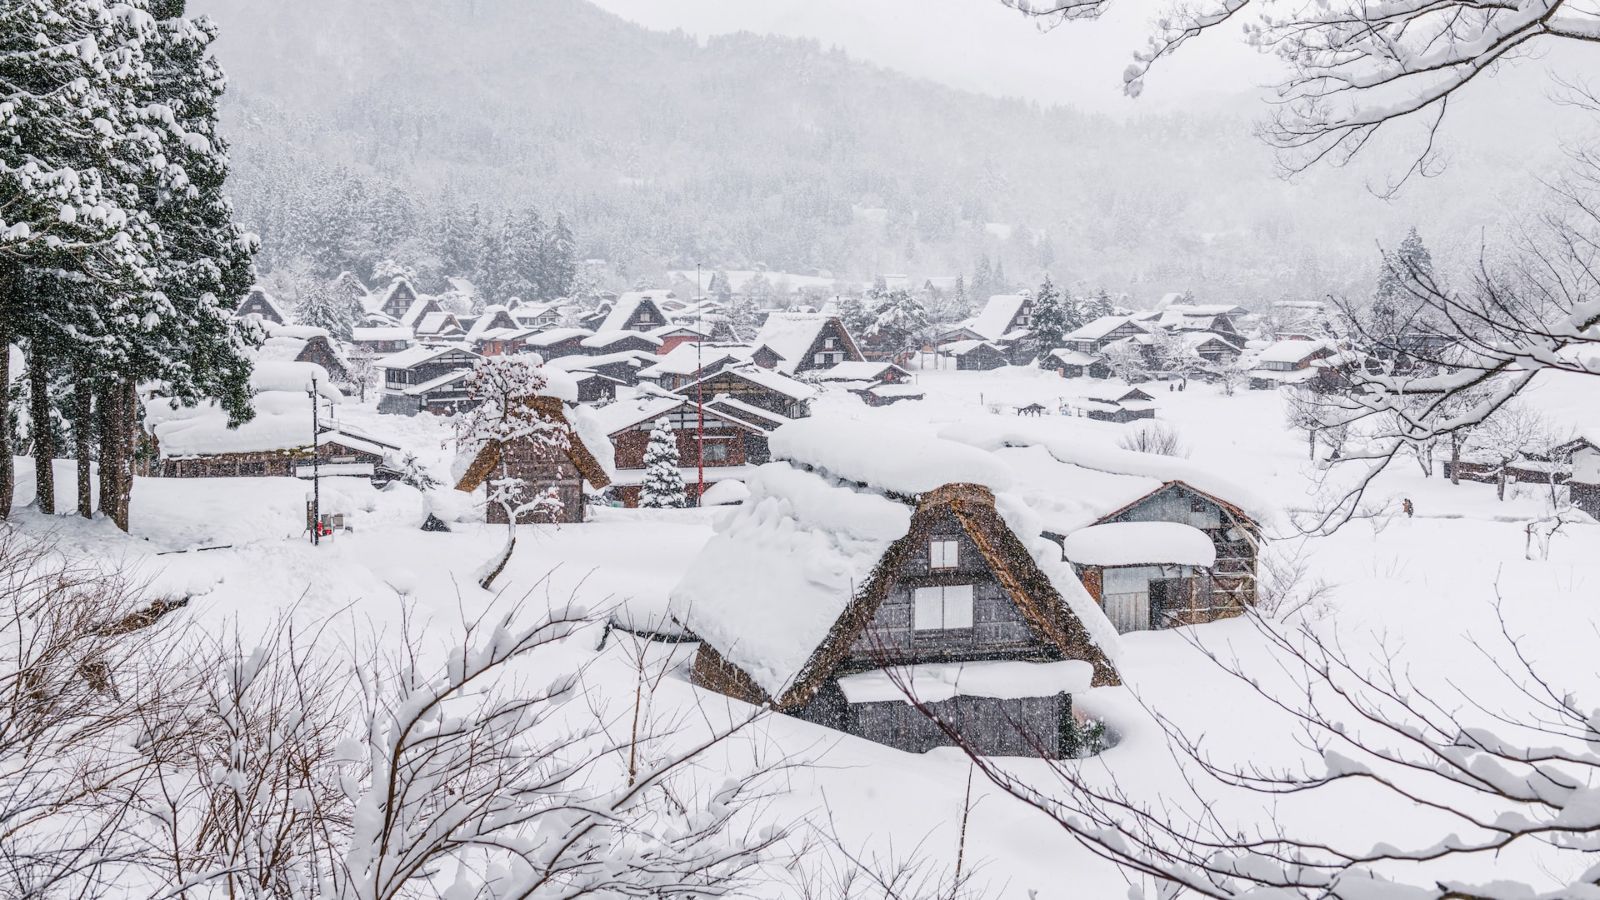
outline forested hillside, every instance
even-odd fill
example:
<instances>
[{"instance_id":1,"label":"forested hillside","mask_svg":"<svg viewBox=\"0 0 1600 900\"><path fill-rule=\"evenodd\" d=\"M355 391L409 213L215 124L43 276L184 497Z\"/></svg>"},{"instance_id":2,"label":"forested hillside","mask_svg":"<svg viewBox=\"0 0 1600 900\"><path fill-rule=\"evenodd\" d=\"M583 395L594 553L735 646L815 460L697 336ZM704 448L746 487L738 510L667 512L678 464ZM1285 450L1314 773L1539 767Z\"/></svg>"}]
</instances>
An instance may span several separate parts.
<instances>
[{"instance_id":1,"label":"forested hillside","mask_svg":"<svg viewBox=\"0 0 1600 900\"><path fill-rule=\"evenodd\" d=\"M451 255L465 228L497 232L502 216L564 216L582 257L604 258L629 283L697 263L865 278L875 273L956 274L987 253L1020 282L1049 267L1056 279L1148 294L1177 289L1251 302L1337 289L1374 269L1372 237L1438 221L1489 223L1499 212L1480 189L1474 209L1448 183L1422 182L1399 204L1379 203L1350 172L1319 172L1311 183L1282 183L1248 127L1260 108L1245 100L1187 114L1111 119L955 91L886 71L807 42L746 35L707 39L647 31L579 0L362 0L235 3L201 4L223 27L219 53L232 78L227 127L234 143L233 189L242 219L264 239L263 266L270 269L302 256L325 275L394 257L433 281L471 268ZM1490 147L1468 143L1445 178L1514 187L1529 168L1504 165Z\"/></svg>"}]
</instances>

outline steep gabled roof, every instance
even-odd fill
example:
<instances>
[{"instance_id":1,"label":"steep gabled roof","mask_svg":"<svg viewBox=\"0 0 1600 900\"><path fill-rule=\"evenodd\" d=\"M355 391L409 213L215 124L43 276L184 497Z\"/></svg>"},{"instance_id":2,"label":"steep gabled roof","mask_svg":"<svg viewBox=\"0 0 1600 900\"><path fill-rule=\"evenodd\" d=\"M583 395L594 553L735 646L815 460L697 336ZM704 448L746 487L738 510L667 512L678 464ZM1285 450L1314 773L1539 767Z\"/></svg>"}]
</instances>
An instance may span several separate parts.
<instances>
[{"instance_id":1,"label":"steep gabled roof","mask_svg":"<svg viewBox=\"0 0 1600 900\"><path fill-rule=\"evenodd\" d=\"M657 300L672 296L671 291L659 290L628 292L620 296L599 326L595 329L597 333L625 330L627 324L641 307L646 307L654 312L658 323L664 323L668 319L657 304Z\"/></svg>"},{"instance_id":2,"label":"steep gabled roof","mask_svg":"<svg viewBox=\"0 0 1600 900\"><path fill-rule=\"evenodd\" d=\"M1111 315L1098 318L1073 331L1065 336L1064 340L1098 340L1108 335L1125 324L1131 323L1136 327L1145 331L1149 330L1148 326L1128 316L1119 316Z\"/></svg>"},{"instance_id":3,"label":"steep gabled roof","mask_svg":"<svg viewBox=\"0 0 1600 900\"><path fill-rule=\"evenodd\" d=\"M673 602L686 626L704 641L694 664L695 683L753 702L771 701L778 709L792 709L807 702L849 654L852 645L872 621L908 555L916 551L934 518L951 513L976 545L990 571L1034 630L1066 657L1091 663L1096 685L1120 683L1111 661L1117 644L1113 628L1070 570L1058 563L1054 579L1040 567L1051 558L1053 546L1039 539L1026 540L1015 532L988 487L963 483L946 484L921 495L913 510L875 494L853 490L813 474L772 463L747 482L752 494L707 546L674 591ZM747 588L753 571L768 590L753 593Z\"/></svg>"},{"instance_id":4,"label":"steep gabled roof","mask_svg":"<svg viewBox=\"0 0 1600 900\"><path fill-rule=\"evenodd\" d=\"M364 310L368 313L381 312L392 298L397 296L415 298L419 295L408 279L401 277L395 277L384 291L378 294L369 293L363 301Z\"/></svg>"},{"instance_id":5,"label":"steep gabled roof","mask_svg":"<svg viewBox=\"0 0 1600 900\"><path fill-rule=\"evenodd\" d=\"M1005 336L1019 311L1029 298L1022 294L999 294L990 296L984 308L971 325L971 329L987 340L996 340Z\"/></svg>"},{"instance_id":6,"label":"steep gabled roof","mask_svg":"<svg viewBox=\"0 0 1600 900\"><path fill-rule=\"evenodd\" d=\"M568 445L564 452L586 482L596 490L609 486L612 480L606 464L591 446L592 436L589 440L569 418L564 404L558 397L534 397L528 404L543 418L564 427ZM502 450L501 443L490 441L480 448L457 484L455 489L469 493L481 486L499 463ZM609 442L602 437L599 442L606 445L605 459L610 459Z\"/></svg>"},{"instance_id":7,"label":"steep gabled roof","mask_svg":"<svg viewBox=\"0 0 1600 900\"><path fill-rule=\"evenodd\" d=\"M291 321L282 308L271 295L258 285L251 288L245 297L236 308L236 314L253 301L263 303L275 314L280 323L287 323Z\"/></svg>"},{"instance_id":8,"label":"steep gabled roof","mask_svg":"<svg viewBox=\"0 0 1600 900\"><path fill-rule=\"evenodd\" d=\"M732 368L725 368L688 383L678 388L677 393L687 396L693 396L697 386L703 382L730 376L741 378L753 384L795 400L806 401L816 396L818 388L783 374L750 364L747 364Z\"/></svg>"},{"instance_id":9,"label":"steep gabled roof","mask_svg":"<svg viewBox=\"0 0 1600 900\"><path fill-rule=\"evenodd\" d=\"M839 349L847 350L849 358L860 359L861 355L852 338L837 317L819 313L774 312L770 314L752 345L757 348L766 347L780 358L776 369L786 374L794 373L811 347L815 344L822 330L831 322L836 322L847 346Z\"/></svg>"}]
</instances>

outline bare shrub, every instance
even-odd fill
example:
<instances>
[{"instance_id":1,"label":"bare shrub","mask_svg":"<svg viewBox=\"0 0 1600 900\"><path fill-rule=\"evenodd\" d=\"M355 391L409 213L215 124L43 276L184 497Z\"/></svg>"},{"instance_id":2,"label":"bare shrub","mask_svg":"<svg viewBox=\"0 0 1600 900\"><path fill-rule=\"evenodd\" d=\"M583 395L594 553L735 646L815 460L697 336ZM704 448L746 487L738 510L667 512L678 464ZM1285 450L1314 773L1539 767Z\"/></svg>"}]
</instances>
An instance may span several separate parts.
<instances>
[{"instance_id":1,"label":"bare shrub","mask_svg":"<svg viewBox=\"0 0 1600 900\"><path fill-rule=\"evenodd\" d=\"M1190 455L1190 448L1181 438L1177 431L1164 423L1153 422L1140 425L1122 436L1118 443L1122 449L1144 453L1185 458Z\"/></svg>"}]
</instances>

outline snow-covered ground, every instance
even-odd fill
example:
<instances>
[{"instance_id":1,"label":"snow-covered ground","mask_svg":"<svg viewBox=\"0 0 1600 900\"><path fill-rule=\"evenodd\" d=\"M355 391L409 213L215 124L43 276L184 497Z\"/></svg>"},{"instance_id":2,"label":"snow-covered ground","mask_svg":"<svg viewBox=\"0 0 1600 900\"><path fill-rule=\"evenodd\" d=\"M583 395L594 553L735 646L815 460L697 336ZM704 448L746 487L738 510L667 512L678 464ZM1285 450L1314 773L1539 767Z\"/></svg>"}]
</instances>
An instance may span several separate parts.
<instances>
[{"instance_id":1,"label":"snow-covered ground","mask_svg":"<svg viewBox=\"0 0 1600 900\"><path fill-rule=\"evenodd\" d=\"M1329 537L1303 540L1280 522L1271 553L1306 560L1305 582L1325 581L1331 588L1301 615L1318 632L1340 635L1356 659L1395 658L1420 686L1463 691L1488 710L1518 702L1474 642L1497 648L1497 607L1526 648L1565 687L1599 706L1591 648L1600 608L1600 524L1576 524L1555 535L1547 562L1525 560L1524 524L1544 511L1543 489L1530 485L1499 503L1491 486L1424 478L1416 465L1404 460L1379 479L1369 501L1372 512ZM280 617L384 630L410 611L428 619L428 638L447 642L462 620L491 601L472 576L504 539L499 527L457 520L448 534L418 529L430 501L401 485L381 492L355 480L331 479L324 485L323 510L345 512L353 530L314 548L301 535L307 483L291 479L139 479L134 494L131 538L106 523L19 510L17 521L105 564L131 567L156 589L193 595L190 612L208 627L264 628ZM1269 683L1287 678L1252 624L1237 620L1174 631L1126 635L1120 667L1126 687L1097 690L1094 703L1123 737L1114 749L1078 765L1140 797L1183 796L1181 772L1160 731L1140 706L1158 711L1222 758L1288 763L1307 754L1281 715L1206 659L1202 647L1235 659ZM789 826L827 810L846 846L953 861L970 764L953 750L912 756L785 717L770 717L758 725L753 748L765 755L804 758L819 764L786 772L783 792L764 813ZM711 533L717 510L635 511L606 509L583 525L527 527L502 582L507 599L531 610L572 595L593 611L623 606L638 619L657 611ZM1285 428L1281 398L1269 391L1224 396L1214 387L1192 384L1180 394L1155 385L1158 414L1192 450L1189 460L1290 512L1316 508L1320 471L1307 462L1304 435ZM966 857L980 862L978 882L1003 897L1088 898L1127 896L1126 879L1037 814L978 781ZM1016 368L991 372L921 371L916 379L928 398L873 410L848 393L829 391L814 404L816 418L870 418L905 423L907 435L1017 417L1014 409L1037 401L1052 409L1101 385ZM1276 819L1336 835L1428 841L1425 816L1409 810L1375 809L1371 797L1352 787L1347 802L1308 809L1285 802ZM397 442L448 478L450 433L436 419L380 416L351 402L339 413L346 422ZM1554 379L1535 390L1532 401L1571 424L1600 421L1600 389ZM598 626L573 651L594 658L589 690L625 696L636 684L616 639L597 652ZM656 700L664 716L717 719L736 703L691 687L679 672ZM1064 439L1111 447L1129 427L1047 415L1025 427L1060 431ZM32 500L32 464L19 459L18 505ZM60 463L58 506L72 509L72 469ZM430 508L467 520L472 510L442 493ZM1044 764L1020 760L1007 765L1046 779ZM1500 862L1537 873L1537 861L1515 857ZM1259 812L1222 805L1221 812L1259 820ZM1414 501L1414 519L1398 514L1401 497Z\"/></svg>"}]
</instances>

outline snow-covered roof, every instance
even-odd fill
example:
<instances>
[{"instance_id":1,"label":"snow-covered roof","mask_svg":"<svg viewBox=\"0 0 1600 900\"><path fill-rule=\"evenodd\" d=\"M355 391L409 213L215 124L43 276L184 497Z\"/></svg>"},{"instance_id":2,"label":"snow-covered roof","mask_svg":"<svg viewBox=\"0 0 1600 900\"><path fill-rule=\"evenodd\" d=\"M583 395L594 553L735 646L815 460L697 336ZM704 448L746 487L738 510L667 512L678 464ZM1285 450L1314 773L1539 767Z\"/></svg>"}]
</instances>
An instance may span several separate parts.
<instances>
[{"instance_id":1,"label":"snow-covered roof","mask_svg":"<svg viewBox=\"0 0 1600 900\"><path fill-rule=\"evenodd\" d=\"M1058 348L1050 352L1049 356L1055 359L1064 365L1079 366L1087 367L1099 361L1099 357L1080 351Z\"/></svg>"},{"instance_id":2,"label":"snow-covered roof","mask_svg":"<svg viewBox=\"0 0 1600 900\"><path fill-rule=\"evenodd\" d=\"M1208 568L1215 564L1215 545L1205 533L1187 524L1171 522L1116 522L1082 528L1065 536L1063 550L1069 561L1081 565L1104 566L1125 566L1151 564L1176 564Z\"/></svg>"},{"instance_id":3,"label":"snow-covered roof","mask_svg":"<svg viewBox=\"0 0 1600 900\"><path fill-rule=\"evenodd\" d=\"M391 326L357 326L352 329L352 342L405 341L410 341L413 337L412 331L402 326L395 325Z\"/></svg>"},{"instance_id":4,"label":"snow-covered roof","mask_svg":"<svg viewBox=\"0 0 1600 900\"><path fill-rule=\"evenodd\" d=\"M620 400L591 410L592 417L599 429L609 436L655 419L677 408L687 402L684 398L673 396L648 396L629 400Z\"/></svg>"},{"instance_id":5,"label":"snow-covered roof","mask_svg":"<svg viewBox=\"0 0 1600 900\"><path fill-rule=\"evenodd\" d=\"M1009 329L1018 312L1029 298L1022 294L997 294L989 297L984 308L971 325L972 330L990 341L1002 338Z\"/></svg>"},{"instance_id":6,"label":"snow-covered roof","mask_svg":"<svg viewBox=\"0 0 1600 900\"><path fill-rule=\"evenodd\" d=\"M709 487L700 498L701 506L708 506L735 505L745 501L750 495L750 491L742 480L729 478L718 481Z\"/></svg>"},{"instance_id":7,"label":"snow-covered roof","mask_svg":"<svg viewBox=\"0 0 1600 900\"><path fill-rule=\"evenodd\" d=\"M330 406L342 401L342 394L331 383L324 367L306 362L259 360L253 365L250 380L254 418L236 428L228 428L228 416L213 400L187 408L168 398L148 398L144 404L144 419L147 429L158 439L161 457L166 458L233 453L266 452L310 446L312 438L310 388L315 378L320 402Z\"/></svg>"},{"instance_id":8,"label":"snow-covered roof","mask_svg":"<svg viewBox=\"0 0 1600 900\"><path fill-rule=\"evenodd\" d=\"M285 314L284 310L277 302L265 289L258 285L251 288L244 299L235 310L241 309L253 300L258 300L262 302L283 322L288 322L292 319Z\"/></svg>"},{"instance_id":9,"label":"snow-covered roof","mask_svg":"<svg viewBox=\"0 0 1600 900\"><path fill-rule=\"evenodd\" d=\"M405 320L414 322L415 331L420 335L436 335L445 333L450 329L460 330L460 323L453 314L441 311L426 313L418 318L410 316L409 312ZM419 297L419 302L424 302Z\"/></svg>"},{"instance_id":10,"label":"snow-covered roof","mask_svg":"<svg viewBox=\"0 0 1600 900\"><path fill-rule=\"evenodd\" d=\"M461 353L473 358L479 356L464 347L449 345L419 345L410 347L382 357L379 361L379 366L386 369L409 369L421 364L452 353Z\"/></svg>"},{"instance_id":11,"label":"snow-covered roof","mask_svg":"<svg viewBox=\"0 0 1600 900\"><path fill-rule=\"evenodd\" d=\"M691 342L680 344L666 353L655 356L653 364L640 372L641 377L658 378L664 375L691 375L704 367L712 367L723 361L747 361L752 351L748 346L735 346L696 344Z\"/></svg>"},{"instance_id":12,"label":"snow-covered roof","mask_svg":"<svg viewBox=\"0 0 1600 900\"><path fill-rule=\"evenodd\" d=\"M1256 363L1297 363L1320 351L1332 348L1328 342L1320 340L1284 340L1274 342L1258 352L1255 357Z\"/></svg>"},{"instance_id":13,"label":"snow-covered roof","mask_svg":"<svg viewBox=\"0 0 1600 900\"><path fill-rule=\"evenodd\" d=\"M1238 509L1264 527L1277 521L1278 508L1248 489L1202 465L1186 459L1126 450L1114 445L1123 432L1119 426L1073 417L1051 417L1047 419L984 416L948 424L939 431L940 437L990 451L1011 474L1016 492L1045 520L1049 532L1066 535L1122 509L1170 482L1180 482Z\"/></svg>"},{"instance_id":14,"label":"snow-covered roof","mask_svg":"<svg viewBox=\"0 0 1600 900\"><path fill-rule=\"evenodd\" d=\"M964 356L983 347L998 353L1004 352L1000 347L986 340L961 340L948 342L940 345L939 352L954 356Z\"/></svg>"},{"instance_id":15,"label":"snow-covered roof","mask_svg":"<svg viewBox=\"0 0 1600 900\"><path fill-rule=\"evenodd\" d=\"M894 363L877 361L845 361L816 373L815 378L820 381L837 381L876 380L892 372L898 372L903 376L909 376L908 372Z\"/></svg>"},{"instance_id":16,"label":"snow-covered roof","mask_svg":"<svg viewBox=\"0 0 1600 900\"><path fill-rule=\"evenodd\" d=\"M787 374L792 374L816 340L822 329L835 317L819 313L803 313L775 312L769 315L756 339L752 342L755 347L765 346L781 357L776 368Z\"/></svg>"},{"instance_id":17,"label":"snow-covered roof","mask_svg":"<svg viewBox=\"0 0 1600 900\"><path fill-rule=\"evenodd\" d=\"M938 702L961 696L1007 699L1054 696L1059 693L1075 693L1087 690L1092 684L1093 665L1081 660L1031 662L1019 660L986 660L949 663L930 663L896 666L893 671L881 669L843 676L837 681L849 703L899 701L909 703L912 695L920 702Z\"/></svg>"},{"instance_id":18,"label":"snow-covered roof","mask_svg":"<svg viewBox=\"0 0 1600 900\"><path fill-rule=\"evenodd\" d=\"M730 375L736 375L764 388L799 401L808 401L817 395L818 389L814 386L795 379L776 371L747 363L710 374L677 388L677 392L686 396L694 394L696 384Z\"/></svg>"},{"instance_id":19,"label":"snow-covered roof","mask_svg":"<svg viewBox=\"0 0 1600 900\"><path fill-rule=\"evenodd\" d=\"M526 340L527 345L536 347L547 346L577 338L589 336L593 333L586 329L573 327L558 327L544 330L531 335Z\"/></svg>"},{"instance_id":20,"label":"snow-covered roof","mask_svg":"<svg viewBox=\"0 0 1600 900\"><path fill-rule=\"evenodd\" d=\"M834 480L778 462L761 466L745 479L751 496L716 526L716 535L704 546L672 593L671 602L684 624L748 674L772 697L782 695L829 633L890 545L908 531L912 510L879 494L847 487ZM763 590L751 591L748 586L760 584Z\"/></svg>"},{"instance_id":21,"label":"snow-covered roof","mask_svg":"<svg viewBox=\"0 0 1600 900\"><path fill-rule=\"evenodd\" d=\"M380 312L397 292L404 290L415 296L419 296L407 278L396 276L380 294L373 294L369 292L363 303L365 312L370 313Z\"/></svg>"},{"instance_id":22,"label":"snow-covered roof","mask_svg":"<svg viewBox=\"0 0 1600 900\"><path fill-rule=\"evenodd\" d=\"M641 305L649 304L664 320L665 316L657 305L658 302L674 296L672 292L667 290L648 290L622 293L597 329L597 333L612 331L622 331Z\"/></svg>"},{"instance_id":23,"label":"snow-covered roof","mask_svg":"<svg viewBox=\"0 0 1600 900\"><path fill-rule=\"evenodd\" d=\"M1127 316L1110 315L1100 317L1089 322L1065 336L1065 340L1099 340L1125 324L1131 323L1141 328L1146 328L1143 324Z\"/></svg>"},{"instance_id":24,"label":"snow-covered roof","mask_svg":"<svg viewBox=\"0 0 1600 900\"><path fill-rule=\"evenodd\" d=\"M841 479L909 497L946 484L960 482L981 484L994 489L1005 489L1012 481L1010 473L989 453L901 423L888 424L827 418L810 418L788 422L773 433L768 444L774 459L786 460Z\"/></svg>"},{"instance_id":25,"label":"snow-covered roof","mask_svg":"<svg viewBox=\"0 0 1600 900\"><path fill-rule=\"evenodd\" d=\"M618 330L608 330L603 328L591 335L582 339L580 345L587 348L604 348L629 339L641 340L659 347L663 343L661 339L647 332Z\"/></svg>"},{"instance_id":26,"label":"snow-covered roof","mask_svg":"<svg viewBox=\"0 0 1600 900\"><path fill-rule=\"evenodd\" d=\"M761 432L769 432L789 421L786 417L780 415L726 395L718 395L705 404L708 409L726 412L725 420L734 421Z\"/></svg>"}]
</instances>

